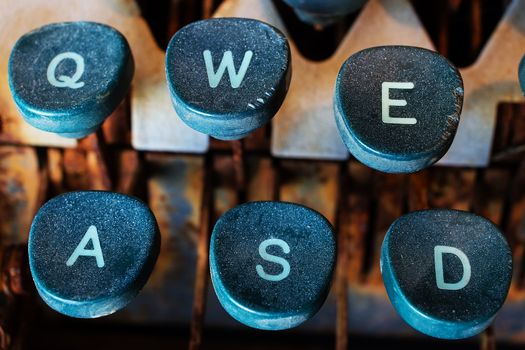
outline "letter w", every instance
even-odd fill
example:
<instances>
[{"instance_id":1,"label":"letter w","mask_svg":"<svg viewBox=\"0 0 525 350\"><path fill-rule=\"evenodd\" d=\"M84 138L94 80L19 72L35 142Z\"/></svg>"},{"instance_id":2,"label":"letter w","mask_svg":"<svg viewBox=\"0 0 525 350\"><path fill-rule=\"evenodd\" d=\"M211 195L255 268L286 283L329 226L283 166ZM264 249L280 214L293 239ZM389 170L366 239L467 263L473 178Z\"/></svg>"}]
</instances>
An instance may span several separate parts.
<instances>
[{"instance_id":1,"label":"letter w","mask_svg":"<svg viewBox=\"0 0 525 350\"><path fill-rule=\"evenodd\" d=\"M220 65L215 73L214 69L212 57L210 50L205 50L203 53L210 87L215 88L218 86L227 68L230 82L232 88L238 88L241 84L248 69L250 63L254 53L250 50L244 53L244 57L238 72L236 72L233 60L233 55L231 51L224 52Z\"/></svg>"}]
</instances>

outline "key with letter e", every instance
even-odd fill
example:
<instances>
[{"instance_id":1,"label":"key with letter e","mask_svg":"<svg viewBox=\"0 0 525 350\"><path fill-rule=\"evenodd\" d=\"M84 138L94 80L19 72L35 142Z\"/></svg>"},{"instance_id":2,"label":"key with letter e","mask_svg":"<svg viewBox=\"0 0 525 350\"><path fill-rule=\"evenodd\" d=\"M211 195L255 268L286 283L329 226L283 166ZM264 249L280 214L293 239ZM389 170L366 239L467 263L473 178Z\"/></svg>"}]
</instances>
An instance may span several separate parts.
<instances>
[{"instance_id":1,"label":"key with letter e","mask_svg":"<svg viewBox=\"0 0 525 350\"><path fill-rule=\"evenodd\" d=\"M297 326L311 317L319 310L328 293L335 264L336 242L332 227L322 215L311 209L296 204L280 202L252 202L235 207L227 212L219 219L214 227L210 243L210 269L213 286L220 303L233 318L251 327L267 330L278 330L291 328Z\"/></svg>"},{"instance_id":2,"label":"key with letter e","mask_svg":"<svg viewBox=\"0 0 525 350\"><path fill-rule=\"evenodd\" d=\"M381 270L386 290L395 309L406 322L418 331L437 338L460 339L475 335L488 327L505 301L510 285L512 274L512 256L507 242L496 226L484 218L467 212L452 210L424 210L402 216L391 225L384 240L381 253Z\"/></svg>"},{"instance_id":3,"label":"key with letter e","mask_svg":"<svg viewBox=\"0 0 525 350\"><path fill-rule=\"evenodd\" d=\"M171 39L166 52L166 71L168 86L175 110L182 121L195 130L219 139L228 140L240 139L266 123L276 114L284 99L291 79L290 48L284 35L274 27L256 20L240 18L216 18L195 22L181 29Z\"/></svg>"},{"instance_id":4,"label":"key with letter e","mask_svg":"<svg viewBox=\"0 0 525 350\"><path fill-rule=\"evenodd\" d=\"M29 124L36 128L71 138L81 138L97 130L108 116L117 108L129 90L134 71L134 62L127 40L115 29L103 24L91 22L66 22L45 25L22 36L15 45L10 56L8 68L8 79L12 95L20 113Z\"/></svg>"},{"instance_id":5,"label":"key with letter e","mask_svg":"<svg viewBox=\"0 0 525 350\"><path fill-rule=\"evenodd\" d=\"M146 283L156 261L160 247L160 237L156 220L147 206L137 199L118 193L95 191L82 191L63 194L48 201L38 212L33 221L28 241L29 261L32 276L39 294L50 307L65 315L82 318L93 318L107 315L125 307Z\"/></svg>"},{"instance_id":6,"label":"key with letter e","mask_svg":"<svg viewBox=\"0 0 525 350\"><path fill-rule=\"evenodd\" d=\"M405 173L418 171L433 164L445 155L453 140L458 126L463 100L463 84L459 71L443 57L437 53L426 49L406 46L386 46L369 48L354 54L344 63L337 77L334 100L336 123L341 137L349 151L362 163L380 171L395 173Z\"/></svg>"}]
</instances>

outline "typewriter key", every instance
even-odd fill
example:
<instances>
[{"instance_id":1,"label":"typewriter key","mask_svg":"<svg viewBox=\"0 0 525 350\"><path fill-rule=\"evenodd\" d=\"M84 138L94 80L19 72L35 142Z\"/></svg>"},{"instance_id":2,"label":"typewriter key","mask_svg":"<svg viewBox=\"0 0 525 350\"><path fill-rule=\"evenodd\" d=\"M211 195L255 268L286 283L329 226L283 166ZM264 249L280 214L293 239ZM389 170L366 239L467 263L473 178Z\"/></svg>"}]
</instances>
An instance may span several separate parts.
<instances>
[{"instance_id":1,"label":"typewriter key","mask_svg":"<svg viewBox=\"0 0 525 350\"><path fill-rule=\"evenodd\" d=\"M395 173L415 172L431 165L441 158L450 147L457 129L463 101L463 83L459 72L451 63L437 53L421 48L402 46L386 46L366 49L351 56L343 65L337 78L334 101L337 126L342 139L351 153L364 164L381 171Z\"/></svg>"},{"instance_id":2,"label":"typewriter key","mask_svg":"<svg viewBox=\"0 0 525 350\"><path fill-rule=\"evenodd\" d=\"M484 218L467 212L452 210L425 210L404 215L394 222L389 229L383 243L381 255L381 270L386 290L393 305L402 318L410 325L418 331L437 338L456 339L470 337L484 330L491 322L506 299L512 276L512 257L508 244L496 226Z\"/></svg>"},{"instance_id":3,"label":"typewriter key","mask_svg":"<svg viewBox=\"0 0 525 350\"><path fill-rule=\"evenodd\" d=\"M216 138L226 140L240 139L269 121L276 114L284 99L291 79L290 52L288 43L283 34L276 29L262 22L250 19L232 18L218 18L195 22L179 30L170 41L166 55L166 70L168 85L175 109L180 118L193 129Z\"/></svg>"},{"instance_id":4,"label":"typewriter key","mask_svg":"<svg viewBox=\"0 0 525 350\"><path fill-rule=\"evenodd\" d=\"M42 207L34 218L29 236L28 247L30 268L37 290L44 301L52 308L65 315L81 318L93 318L107 315L115 312L127 305L145 284L155 264L160 248L160 236L155 218L148 207L142 202L132 197L112 192L83 191L69 193L53 198Z\"/></svg>"},{"instance_id":5,"label":"typewriter key","mask_svg":"<svg viewBox=\"0 0 525 350\"><path fill-rule=\"evenodd\" d=\"M523 94L525 95L525 57L524 55L522 61L521 59L520 67L518 73L518 74L520 81L521 86L521 90L523 90Z\"/></svg>"},{"instance_id":6,"label":"typewriter key","mask_svg":"<svg viewBox=\"0 0 525 350\"><path fill-rule=\"evenodd\" d=\"M26 121L33 126L44 131L53 132L65 137L76 138L83 137L95 131L116 108L125 96L129 89L134 71L134 63L129 46L125 38L116 30L106 25L89 22L67 22L47 25L25 34L16 43L11 53L8 66L9 85L17 107Z\"/></svg>"},{"instance_id":7,"label":"typewriter key","mask_svg":"<svg viewBox=\"0 0 525 350\"><path fill-rule=\"evenodd\" d=\"M284 0L289 6L293 7L296 14L303 22L324 26L332 24L340 20L345 16L358 10L366 3L366 0Z\"/></svg>"},{"instance_id":8,"label":"typewriter key","mask_svg":"<svg viewBox=\"0 0 525 350\"><path fill-rule=\"evenodd\" d=\"M251 202L232 209L224 214L218 221L213 230L210 246L210 267L213 286L220 302L226 311L234 318L251 327L267 330L281 330L297 326L315 314L323 303L328 293L336 259L336 243L332 227L324 217L311 209L295 204L280 202Z\"/></svg>"}]
</instances>

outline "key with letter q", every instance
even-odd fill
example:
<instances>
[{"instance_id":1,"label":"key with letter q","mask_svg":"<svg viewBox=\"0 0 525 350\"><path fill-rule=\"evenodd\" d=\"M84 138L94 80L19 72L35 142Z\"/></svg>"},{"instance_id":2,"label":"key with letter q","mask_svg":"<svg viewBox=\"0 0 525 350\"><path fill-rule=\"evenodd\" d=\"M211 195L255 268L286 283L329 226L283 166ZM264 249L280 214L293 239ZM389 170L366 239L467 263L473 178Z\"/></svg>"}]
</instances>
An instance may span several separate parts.
<instances>
[{"instance_id":1,"label":"key with letter q","mask_svg":"<svg viewBox=\"0 0 525 350\"><path fill-rule=\"evenodd\" d=\"M31 125L39 129L71 138L81 138L97 130L103 122L119 105L129 90L134 71L134 62L127 40L116 30L106 25L92 22L66 22L46 25L23 35L16 43L11 53L8 68L8 80L14 100L23 118Z\"/></svg>"}]
</instances>

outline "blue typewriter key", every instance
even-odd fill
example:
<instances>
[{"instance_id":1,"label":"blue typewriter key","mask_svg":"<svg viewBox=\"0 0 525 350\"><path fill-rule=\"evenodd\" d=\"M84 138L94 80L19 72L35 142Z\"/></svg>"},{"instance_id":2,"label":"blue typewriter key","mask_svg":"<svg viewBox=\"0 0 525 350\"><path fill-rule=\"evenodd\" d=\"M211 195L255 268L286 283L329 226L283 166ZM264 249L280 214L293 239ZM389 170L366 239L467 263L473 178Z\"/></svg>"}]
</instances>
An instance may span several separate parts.
<instances>
[{"instance_id":1,"label":"blue typewriter key","mask_svg":"<svg viewBox=\"0 0 525 350\"><path fill-rule=\"evenodd\" d=\"M467 212L452 210L425 210L404 215L394 222L389 229L383 243L381 255L381 269L384 283L391 302L402 318L415 329L430 336L447 339L459 339L476 335L490 325L497 312L503 304L508 293L512 275L512 257L508 244L496 226L484 218Z\"/></svg>"},{"instance_id":2,"label":"blue typewriter key","mask_svg":"<svg viewBox=\"0 0 525 350\"><path fill-rule=\"evenodd\" d=\"M525 95L525 57L524 55L522 61L521 59L520 67L518 73L518 74L520 81L521 86L521 90L523 90L523 94Z\"/></svg>"},{"instance_id":3,"label":"blue typewriter key","mask_svg":"<svg viewBox=\"0 0 525 350\"><path fill-rule=\"evenodd\" d=\"M228 140L240 139L269 121L276 114L284 99L291 79L290 54L289 45L284 35L275 28L258 20L235 18L218 18L195 22L179 30L173 37L168 46L166 56L166 70L168 85L174 107L178 115L187 125L196 130L219 139Z\"/></svg>"},{"instance_id":4,"label":"blue typewriter key","mask_svg":"<svg viewBox=\"0 0 525 350\"><path fill-rule=\"evenodd\" d=\"M125 38L116 30L106 25L89 22L67 22L46 25L23 35L16 43L11 53L8 66L9 85L16 104L21 114L27 122L38 129L59 134L64 137L77 138L83 137L97 130L103 122L116 108L128 92L134 71L134 64L130 48Z\"/></svg>"},{"instance_id":5,"label":"blue typewriter key","mask_svg":"<svg viewBox=\"0 0 525 350\"><path fill-rule=\"evenodd\" d=\"M107 315L115 312L127 305L145 284L155 264L160 248L160 236L155 218L149 208L142 202L132 197L112 192L83 191L67 193L51 199L39 210L33 221L29 236L28 246L30 270L38 292L44 301L52 308L65 315L81 318L93 318Z\"/></svg>"},{"instance_id":6,"label":"blue typewriter key","mask_svg":"<svg viewBox=\"0 0 525 350\"><path fill-rule=\"evenodd\" d=\"M287 4L293 8L299 18L306 23L315 24L324 26L329 25L339 20L343 17L360 9L366 2L366 0L284 0Z\"/></svg>"},{"instance_id":7,"label":"blue typewriter key","mask_svg":"<svg viewBox=\"0 0 525 350\"><path fill-rule=\"evenodd\" d=\"M297 326L315 314L324 302L328 293L336 259L336 243L332 227L322 215L308 208L295 204L280 202L251 202L234 208L224 214L218 221L213 230L210 246L210 266L212 282L220 303L231 316L240 322L251 327L266 330L281 330Z\"/></svg>"},{"instance_id":8,"label":"blue typewriter key","mask_svg":"<svg viewBox=\"0 0 525 350\"><path fill-rule=\"evenodd\" d=\"M343 65L338 75L335 89L334 104L337 125L341 137L350 152L360 161L370 167L384 172L397 173L406 173L418 171L433 164L447 152L454 138L459 122L463 99L463 85L460 73L454 66L438 53L421 48L404 46L386 46L366 49L351 56Z\"/></svg>"}]
</instances>

